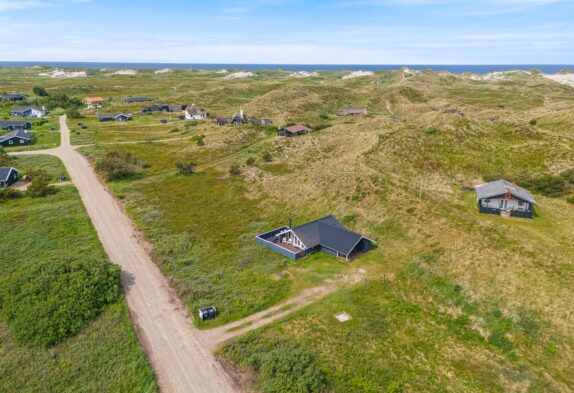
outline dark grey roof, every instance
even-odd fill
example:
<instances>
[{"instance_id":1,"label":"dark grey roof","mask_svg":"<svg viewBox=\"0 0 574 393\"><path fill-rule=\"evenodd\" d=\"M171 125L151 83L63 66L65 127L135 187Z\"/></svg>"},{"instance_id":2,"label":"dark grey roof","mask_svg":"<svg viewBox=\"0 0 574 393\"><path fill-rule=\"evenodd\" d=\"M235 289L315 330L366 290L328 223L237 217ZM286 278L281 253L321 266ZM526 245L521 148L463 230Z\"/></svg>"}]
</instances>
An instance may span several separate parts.
<instances>
[{"instance_id":1,"label":"dark grey roof","mask_svg":"<svg viewBox=\"0 0 574 393\"><path fill-rule=\"evenodd\" d=\"M496 181L479 185L475 187L478 200L490 198L507 194L509 194L517 198L531 203L536 204L535 199L529 191L505 180L501 179Z\"/></svg>"},{"instance_id":2,"label":"dark grey roof","mask_svg":"<svg viewBox=\"0 0 574 393\"><path fill-rule=\"evenodd\" d=\"M16 137L30 141L31 138L30 133L25 130L14 130L16 131L11 131L1 136L0 137L0 142Z\"/></svg>"},{"instance_id":3,"label":"dark grey roof","mask_svg":"<svg viewBox=\"0 0 574 393\"><path fill-rule=\"evenodd\" d=\"M32 125L31 124L31 122L23 121L0 121L0 129L6 129L13 126L18 126L23 127L28 124Z\"/></svg>"},{"instance_id":4,"label":"dark grey roof","mask_svg":"<svg viewBox=\"0 0 574 393\"><path fill-rule=\"evenodd\" d=\"M23 99L27 97L23 94L15 93L17 94L9 94L1 95L0 98L6 100Z\"/></svg>"},{"instance_id":5,"label":"dark grey roof","mask_svg":"<svg viewBox=\"0 0 574 393\"><path fill-rule=\"evenodd\" d=\"M357 244L363 237L363 235L347 230L334 216L330 215L292 229L295 234L304 244L308 248L312 248L320 245L331 249L345 255L349 254Z\"/></svg>"},{"instance_id":6,"label":"dark grey roof","mask_svg":"<svg viewBox=\"0 0 574 393\"><path fill-rule=\"evenodd\" d=\"M37 106L12 106L12 112L22 112L26 111L30 109L35 109L40 111L44 111L45 110L43 107Z\"/></svg>"},{"instance_id":7,"label":"dark grey roof","mask_svg":"<svg viewBox=\"0 0 574 393\"><path fill-rule=\"evenodd\" d=\"M152 101L153 99L146 97L126 97L125 99L124 97L124 102L129 103L136 102L145 102Z\"/></svg>"},{"instance_id":8,"label":"dark grey roof","mask_svg":"<svg viewBox=\"0 0 574 393\"><path fill-rule=\"evenodd\" d=\"M111 114L102 114L98 115L98 117L100 120L105 119L115 119L120 116L124 116L130 118L132 117L128 115L123 113L113 113Z\"/></svg>"},{"instance_id":9,"label":"dark grey roof","mask_svg":"<svg viewBox=\"0 0 574 393\"><path fill-rule=\"evenodd\" d=\"M11 172L14 171L19 172L16 168L10 167L0 167L0 180L5 181L7 180Z\"/></svg>"}]
</instances>

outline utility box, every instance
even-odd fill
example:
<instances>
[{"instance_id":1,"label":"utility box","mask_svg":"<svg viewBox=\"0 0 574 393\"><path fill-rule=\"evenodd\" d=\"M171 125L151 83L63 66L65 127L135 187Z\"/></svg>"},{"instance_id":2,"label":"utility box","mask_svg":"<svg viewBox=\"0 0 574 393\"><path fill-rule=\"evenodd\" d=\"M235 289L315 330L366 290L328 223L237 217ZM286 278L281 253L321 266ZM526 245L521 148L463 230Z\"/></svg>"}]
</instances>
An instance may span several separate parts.
<instances>
[{"instance_id":1,"label":"utility box","mask_svg":"<svg viewBox=\"0 0 574 393\"><path fill-rule=\"evenodd\" d=\"M204 308L199 310L199 317L201 321L204 321L211 320L215 319L217 315L217 311L215 307L211 306L210 307Z\"/></svg>"}]
</instances>

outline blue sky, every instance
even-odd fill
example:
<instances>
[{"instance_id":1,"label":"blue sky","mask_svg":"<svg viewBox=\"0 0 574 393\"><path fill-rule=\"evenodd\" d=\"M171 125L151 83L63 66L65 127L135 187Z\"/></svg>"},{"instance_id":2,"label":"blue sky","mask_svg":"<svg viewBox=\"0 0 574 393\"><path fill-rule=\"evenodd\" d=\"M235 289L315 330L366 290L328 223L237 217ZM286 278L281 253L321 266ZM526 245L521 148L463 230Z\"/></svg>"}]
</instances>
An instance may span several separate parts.
<instances>
[{"instance_id":1,"label":"blue sky","mask_svg":"<svg viewBox=\"0 0 574 393\"><path fill-rule=\"evenodd\" d=\"M190 63L343 64L574 64L574 0L329 0L253 0L249 1L139 0L0 0L0 60L59 61L175 62Z\"/></svg>"}]
</instances>

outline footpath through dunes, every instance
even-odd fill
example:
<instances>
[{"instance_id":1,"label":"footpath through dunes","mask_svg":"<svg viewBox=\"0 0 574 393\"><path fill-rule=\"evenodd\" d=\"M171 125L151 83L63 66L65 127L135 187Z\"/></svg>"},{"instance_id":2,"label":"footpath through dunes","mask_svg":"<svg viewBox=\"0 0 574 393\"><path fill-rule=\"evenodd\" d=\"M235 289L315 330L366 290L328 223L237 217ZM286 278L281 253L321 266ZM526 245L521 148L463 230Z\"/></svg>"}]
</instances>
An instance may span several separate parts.
<instances>
[{"instance_id":1,"label":"footpath through dunes","mask_svg":"<svg viewBox=\"0 0 574 393\"><path fill-rule=\"evenodd\" d=\"M140 343L150 362L155 373L162 392L211 393L224 393L237 391L230 378L216 360L209 348L204 345L198 330L194 328L184 306L170 288L162 274L146 252L145 245L131 221L101 182L87 160L70 145L70 132L66 123L66 116L61 116L60 120L61 144L58 148L40 151L28 151L15 154L50 154L61 159L78 191L96 230L99 238L111 261L122 267L122 283L130 312Z\"/></svg>"}]
</instances>

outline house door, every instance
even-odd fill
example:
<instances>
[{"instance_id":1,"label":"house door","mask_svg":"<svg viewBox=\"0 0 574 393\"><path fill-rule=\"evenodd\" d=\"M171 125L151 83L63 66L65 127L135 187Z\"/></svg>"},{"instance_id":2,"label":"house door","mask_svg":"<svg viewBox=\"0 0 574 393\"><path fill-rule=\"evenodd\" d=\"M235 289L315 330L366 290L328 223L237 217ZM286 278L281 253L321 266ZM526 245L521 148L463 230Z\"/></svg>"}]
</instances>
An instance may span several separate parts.
<instances>
[{"instance_id":1,"label":"house door","mask_svg":"<svg viewBox=\"0 0 574 393\"><path fill-rule=\"evenodd\" d=\"M504 199L502 200L500 200L500 209L503 210L507 210L508 208L508 200Z\"/></svg>"}]
</instances>

